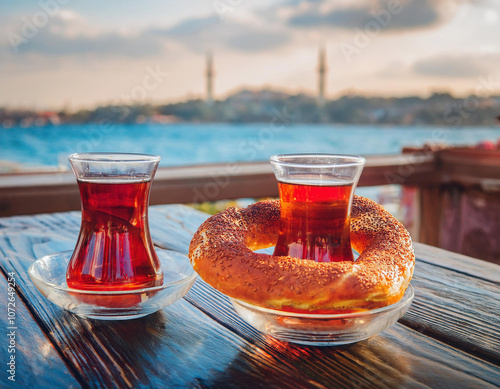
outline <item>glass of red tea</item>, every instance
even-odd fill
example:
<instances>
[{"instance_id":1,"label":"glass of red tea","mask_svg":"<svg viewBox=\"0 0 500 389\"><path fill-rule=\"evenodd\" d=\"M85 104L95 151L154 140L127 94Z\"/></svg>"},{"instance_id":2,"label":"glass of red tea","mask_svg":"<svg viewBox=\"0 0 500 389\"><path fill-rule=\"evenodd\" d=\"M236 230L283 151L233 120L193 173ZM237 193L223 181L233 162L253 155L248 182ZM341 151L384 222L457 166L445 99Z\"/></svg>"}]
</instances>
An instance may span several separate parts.
<instances>
[{"instance_id":1,"label":"glass of red tea","mask_svg":"<svg viewBox=\"0 0 500 389\"><path fill-rule=\"evenodd\" d=\"M350 238L350 212L354 191L365 163L365 158L358 156L326 154L284 154L274 156L270 158L279 188L281 215L279 236L273 255L282 256L289 256L323 262L354 261Z\"/></svg>"},{"instance_id":2,"label":"glass of red tea","mask_svg":"<svg viewBox=\"0 0 500 389\"><path fill-rule=\"evenodd\" d=\"M69 288L93 291L120 291L147 288L162 285L163 274L151 239L148 222L148 207L151 183L160 160L159 156L139 154L111 153L84 153L70 155L69 159L80 189L82 217L80 231L76 246L67 268L66 279Z\"/></svg>"}]
</instances>

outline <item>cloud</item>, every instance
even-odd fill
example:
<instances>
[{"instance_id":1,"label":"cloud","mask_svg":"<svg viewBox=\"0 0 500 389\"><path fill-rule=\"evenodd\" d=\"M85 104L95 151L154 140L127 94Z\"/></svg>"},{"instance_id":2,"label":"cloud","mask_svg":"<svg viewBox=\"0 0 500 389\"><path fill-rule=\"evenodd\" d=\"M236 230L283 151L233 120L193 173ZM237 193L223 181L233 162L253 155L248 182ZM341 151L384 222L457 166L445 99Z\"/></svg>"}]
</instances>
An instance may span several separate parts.
<instances>
[{"instance_id":1,"label":"cloud","mask_svg":"<svg viewBox=\"0 0 500 389\"><path fill-rule=\"evenodd\" d=\"M35 26L35 30L20 26L14 32L17 37L15 50L7 44L3 47L4 51L17 52L21 54L37 54L52 57L91 55L103 57L115 57L136 58L152 56L163 53L168 45L175 44L184 46L193 51L202 52L218 48L252 52L271 49L287 44L291 39L291 33L282 29L268 25L263 21L257 18L249 20L222 20L216 15L209 17L187 19L172 27L153 28L131 31L116 30L106 31L93 28L88 21L73 13L61 12L51 18L45 26L39 27ZM13 33L12 27L5 34Z\"/></svg>"},{"instance_id":2,"label":"cloud","mask_svg":"<svg viewBox=\"0 0 500 389\"><path fill-rule=\"evenodd\" d=\"M290 41L290 35L285 33L266 31L260 31L256 30L250 31L240 31L231 36L226 40L226 44L230 47L241 50L250 51L255 51L266 50L282 46Z\"/></svg>"},{"instance_id":3,"label":"cloud","mask_svg":"<svg viewBox=\"0 0 500 389\"><path fill-rule=\"evenodd\" d=\"M291 33L279 27L274 27L263 23L259 20L243 21L234 21L228 20L222 21L218 16L204 18L188 19L169 29L159 30L155 30L156 33L170 38L176 41L195 51L203 51L218 47L231 49L241 51L248 51L252 52L266 50L278 47L287 44L291 39Z\"/></svg>"},{"instance_id":4,"label":"cloud","mask_svg":"<svg viewBox=\"0 0 500 389\"><path fill-rule=\"evenodd\" d=\"M125 57L132 58L149 56L161 53L163 49L163 42L155 36L153 36L147 31L132 32L128 31L104 31L94 29L86 20L71 12L62 11L48 19L47 23L43 25L37 25L31 22L28 18L24 18L22 24L18 25L16 30L11 28L3 34L10 40L9 51L21 54L27 54L31 53L54 57L63 56L88 55L96 55L104 57Z\"/></svg>"},{"instance_id":5,"label":"cloud","mask_svg":"<svg viewBox=\"0 0 500 389\"><path fill-rule=\"evenodd\" d=\"M207 29L212 29L217 26L221 23L221 19L215 15L211 17L199 18L195 18L187 19L179 23L175 26L167 30L159 30L159 32L164 32L170 35L180 37L198 34Z\"/></svg>"},{"instance_id":6,"label":"cloud","mask_svg":"<svg viewBox=\"0 0 500 389\"><path fill-rule=\"evenodd\" d=\"M326 27L334 29L343 29L364 28L369 21L374 21L377 15L381 14L390 15L389 23L384 30L407 30L419 28L436 26L444 21L456 7L457 3L452 0L442 0L438 1L428 0L378 0L375 5L373 1L364 0L350 5L331 2L327 5L311 3L297 7L296 11L292 13L288 20L288 24L294 27L309 28Z\"/></svg>"},{"instance_id":7,"label":"cloud","mask_svg":"<svg viewBox=\"0 0 500 389\"><path fill-rule=\"evenodd\" d=\"M500 53L479 54L475 53L473 54L442 54L417 61L412 65L412 72L419 75L452 78L467 78L484 76L497 70L500 59Z\"/></svg>"},{"instance_id":8,"label":"cloud","mask_svg":"<svg viewBox=\"0 0 500 389\"><path fill-rule=\"evenodd\" d=\"M92 37L82 35L73 37L42 32L35 38L20 46L20 52L32 52L42 54L58 56L69 55L89 54L103 56L134 57L141 57L154 55L162 52L162 44L158 40L152 39L145 39L144 35L128 36L123 34L113 33L107 33Z\"/></svg>"}]
</instances>

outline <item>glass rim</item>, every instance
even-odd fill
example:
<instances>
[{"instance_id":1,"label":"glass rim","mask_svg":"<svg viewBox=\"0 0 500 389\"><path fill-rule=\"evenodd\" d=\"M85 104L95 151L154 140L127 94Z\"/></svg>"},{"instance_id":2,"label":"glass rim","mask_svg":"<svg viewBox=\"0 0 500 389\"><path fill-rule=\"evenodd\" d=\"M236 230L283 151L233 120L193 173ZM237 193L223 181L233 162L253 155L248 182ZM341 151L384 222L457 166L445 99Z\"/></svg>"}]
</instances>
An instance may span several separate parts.
<instances>
[{"instance_id":1,"label":"glass rim","mask_svg":"<svg viewBox=\"0 0 500 389\"><path fill-rule=\"evenodd\" d=\"M413 286L409 284L402 298L398 302L382 307L369 310L364 310L347 313L323 314L304 313L281 311L277 309L267 308L255 305L233 298L230 299L243 307L263 313L284 316L299 318L320 319L341 319L357 317L363 317L375 315L386 312L398 309L408 304L413 300L415 293Z\"/></svg>"},{"instance_id":2,"label":"glass rim","mask_svg":"<svg viewBox=\"0 0 500 389\"><path fill-rule=\"evenodd\" d=\"M87 162L112 163L124 163L159 162L161 158L159 155L137 153L103 152L88 152L86 153L74 153L69 155L68 158L70 161Z\"/></svg>"},{"instance_id":3,"label":"glass rim","mask_svg":"<svg viewBox=\"0 0 500 389\"><path fill-rule=\"evenodd\" d=\"M297 153L293 154L279 154L271 156L269 160L271 163L285 166L296 167L312 167L321 168L358 166L362 166L366 163L366 158L362 156L345 154L315 153ZM325 161L321 162L300 162L301 159L305 160L309 158L316 158L325 158ZM326 162L328 158L337 160L337 162Z\"/></svg>"}]
</instances>

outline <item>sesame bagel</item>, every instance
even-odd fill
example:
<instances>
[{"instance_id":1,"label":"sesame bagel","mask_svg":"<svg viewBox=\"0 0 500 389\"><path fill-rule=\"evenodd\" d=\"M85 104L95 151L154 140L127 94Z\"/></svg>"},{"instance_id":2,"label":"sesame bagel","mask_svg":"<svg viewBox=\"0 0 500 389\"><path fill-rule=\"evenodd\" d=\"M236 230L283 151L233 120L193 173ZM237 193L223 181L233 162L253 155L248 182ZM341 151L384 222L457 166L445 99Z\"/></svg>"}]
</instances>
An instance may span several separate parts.
<instances>
[{"instance_id":1,"label":"sesame bagel","mask_svg":"<svg viewBox=\"0 0 500 389\"><path fill-rule=\"evenodd\" d=\"M262 201L243 209L230 208L209 218L201 225L190 243L189 256L195 271L208 283L226 295L253 304L273 309L290 308L305 310L368 310L392 304L401 299L413 274L415 259L410 235L403 225L381 206L366 198L354 196L350 220L352 247L360 254L356 261L330 262L318 262L286 256L275 256L251 251L274 246L279 235L280 213L279 201Z\"/></svg>"}]
</instances>

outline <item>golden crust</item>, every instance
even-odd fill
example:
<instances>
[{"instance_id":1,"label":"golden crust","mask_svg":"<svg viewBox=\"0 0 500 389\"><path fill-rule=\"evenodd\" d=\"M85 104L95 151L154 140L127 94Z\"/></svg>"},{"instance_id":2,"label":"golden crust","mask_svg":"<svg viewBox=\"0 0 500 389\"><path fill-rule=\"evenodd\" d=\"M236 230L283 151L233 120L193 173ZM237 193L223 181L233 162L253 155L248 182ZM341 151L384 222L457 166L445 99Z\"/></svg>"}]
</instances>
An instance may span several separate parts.
<instances>
[{"instance_id":1,"label":"golden crust","mask_svg":"<svg viewBox=\"0 0 500 389\"><path fill-rule=\"evenodd\" d=\"M278 239L280 214L279 201L263 201L240 210L230 208L209 218L199 227L190 244L189 257L196 272L208 283L228 296L261 306L278 309L285 306L299 309L316 310L320 309L349 310L373 309L395 303L401 299L412 277L415 260L410 235L403 225L378 204L366 198L354 196L351 217L351 241L353 248L361 254L355 262L336 262L322 263L285 256L281 257L256 253L252 251L274 245Z\"/></svg>"}]
</instances>

